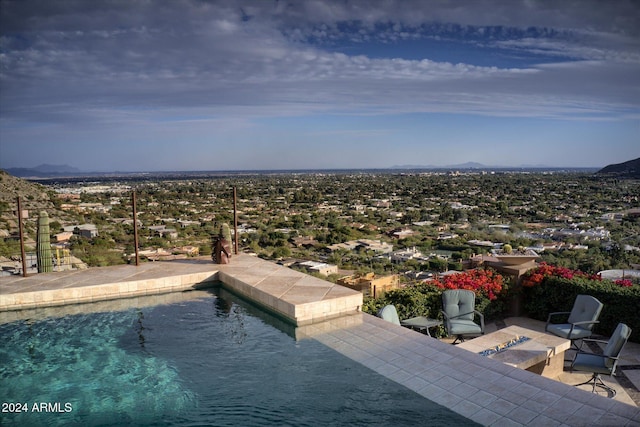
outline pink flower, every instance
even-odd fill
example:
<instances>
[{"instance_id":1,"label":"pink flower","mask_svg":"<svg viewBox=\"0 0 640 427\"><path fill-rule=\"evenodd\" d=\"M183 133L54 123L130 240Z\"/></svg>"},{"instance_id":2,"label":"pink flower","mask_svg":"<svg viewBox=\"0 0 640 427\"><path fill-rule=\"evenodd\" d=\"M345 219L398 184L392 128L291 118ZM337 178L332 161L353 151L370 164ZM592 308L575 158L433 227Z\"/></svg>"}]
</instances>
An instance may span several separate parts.
<instances>
[{"instance_id":1,"label":"pink flower","mask_svg":"<svg viewBox=\"0 0 640 427\"><path fill-rule=\"evenodd\" d=\"M627 279L619 279L614 281L615 284L624 287L631 287L633 286L633 282L631 280Z\"/></svg>"}]
</instances>

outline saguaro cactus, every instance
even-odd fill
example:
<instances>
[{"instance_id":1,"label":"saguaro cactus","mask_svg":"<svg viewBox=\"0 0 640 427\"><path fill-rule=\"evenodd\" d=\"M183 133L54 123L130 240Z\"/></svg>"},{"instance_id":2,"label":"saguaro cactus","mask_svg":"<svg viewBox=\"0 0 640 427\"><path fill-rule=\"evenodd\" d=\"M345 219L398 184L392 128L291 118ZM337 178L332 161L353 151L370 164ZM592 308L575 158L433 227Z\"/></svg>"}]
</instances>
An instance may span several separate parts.
<instances>
[{"instance_id":1,"label":"saguaro cactus","mask_svg":"<svg viewBox=\"0 0 640 427\"><path fill-rule=\"evenodd\" d=\"M231 246L232 241L231 238L231 232L229 224L226 223L222 223L220 229L220 236L227 241L227 243Z\"/></svg>"},{"instance_id":2,"label":"saguaro cactus","mask_svg":"<svg viewBox=\"0 0 640 427\"><path fill-rule=\"evenodd\" d=\"M49 222L48 214L44 211L41 211L38 220L37 249L37 263L38 273L49 272L53 271L53 267L51 249Z\"/></svg>"}]
</instances>

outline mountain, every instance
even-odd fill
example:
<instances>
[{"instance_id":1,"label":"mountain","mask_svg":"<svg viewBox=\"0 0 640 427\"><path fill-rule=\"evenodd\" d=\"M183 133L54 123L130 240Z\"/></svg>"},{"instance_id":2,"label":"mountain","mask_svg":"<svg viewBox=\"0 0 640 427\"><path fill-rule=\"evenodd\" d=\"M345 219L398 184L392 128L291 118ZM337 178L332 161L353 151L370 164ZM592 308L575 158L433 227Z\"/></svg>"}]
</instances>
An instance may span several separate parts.
<instances>
[{"instance_id":1,"label":"mountain","mask_svg":"<svg viewBox=\"0 0 640 427\"><path fill-rule=\"evenodd\" d=\"M485 169L483 170L492 169L539 169L552 168L544 165L532 165L510 166L499 166L493 165L491 166L476 162L467 162L460 164L451 164L442 166L428 165L400 165L392 166L391 169Z\"/></svg>"},{"instance_id":2,"label":"mountain","mask_svg":"<svg viewBox=\"0 0 640 427\"><path fill-rule=\"evenodd\" d=\"M17 233L17 198L20 197L22 205L22 209L31 212L30 215L35 217L40 210L54 211L54 205L51 199L49 191L42 185L33 183L10 175L4 171L0 170L0 236L6 236L12 233Z\"/></svg>"},{"instance_id":3,"label":"mountain","mask_svg":"<svg viewBox=\"0 0 640 427\"><path fill-rule=\"evenodd\" d=\"M11 175L0 169L0 202L6 203L13 208L17 198L19 196L24 200L29 200L29 203L40 209L53 207L50 196L50 190L39 184L33 183Z\"/></svg>"},{"instance_id":4,"label":"mountain","mask_svg":"<svg viewBox=\"0 0 640 427\"><path fill-rule=\"evenodd\" d=\"M78 169L68 165L58 165L42 164L33 168L11 168L5 169L8 173L16 177L49 177L69 175L74 175L82 172Z\"/></svg>"},{"instance_id":5,"label":"mountain","mask_svg":"<svg viewBox=\"0 0 640 427\"><path fill-rule=\"evenodd\" d=\"M32 169L39 172L46 173L76 173L81 172L80 169L67 165L60 165L42 164Z\"/></svg>"},{"instance_id":6,"label":"mountain","mask_svg":"<svg viewBox=\"0 0 640 427\"><path fill-rule=\"evenodd\" d=\"M467 162L467 163L451 165L438 166L430 165L400 165L392 166L391 169L482 169L491 168L491 166L487 166L483 164L475 162Z\"/></svg>"},{"instance_id":7,"label":"mountain","mask_svg":"<svg viewBox=\"0 0 640 427\"><path fill-rule=\"evenodd\" d=\"M614 175L618 177L640 178L640 158L617 164L612 164L605 167L596 173L599 174Z\"/></svg>"},{"instance_id":8,"label":"mountain","mask_svg":"<svg viewBox=\"0 0 640 427\"><path fill-rule=\"evenodd\" d=\"M20 197L22 210L26 211L25 222L26 226L25 232L28 236L31 232L30 238L34 238L35 222L40 211L46 210L52 222L56 221L60 223L72 223L78 221L77 215L71 212L67 212L56 206L54 202L56 195L51 189L40 184L31 182L11 175L0 169L0 237L18 233L18 227L16 214L17 210L17 198ZM60 231L56 229L51 232L56 233Z\"/></svg>"}]
</instances>

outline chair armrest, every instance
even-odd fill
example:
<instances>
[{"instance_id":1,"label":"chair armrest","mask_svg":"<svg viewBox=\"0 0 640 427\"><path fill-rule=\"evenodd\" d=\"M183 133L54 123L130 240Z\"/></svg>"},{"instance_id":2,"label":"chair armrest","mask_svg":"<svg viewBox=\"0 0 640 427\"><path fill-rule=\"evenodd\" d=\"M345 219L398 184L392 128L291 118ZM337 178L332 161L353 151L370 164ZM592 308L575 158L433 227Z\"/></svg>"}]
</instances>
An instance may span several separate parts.
<instances>
[{"instance_id":1,"label":"chair armrest","mask_svg":"<svg viewBox=\"0 0 640 427\"><path fill-rule=\"evenodd\" d=\"M441 311L443 315L444 318L449 319L455 319L472 314L476 313L482 316L483 315L476 310L472 310L474 311L463 313L461 313L455 316L447 316L445 312L443 311Z\"/></svg>"},{"instance_id":2,"label":"chair armrest","mask_svg":"<svg viewBox=\"0 0 640 427\"><path fill-rule=\"evenodd\" d=\"M577 350L575 355L574 357L574 362L576 358L579 354L583 354L601 357L601 358L610 360L614 361L614 364L620 359L619 356L606 356L604 355L582 350Z\"/></svg>"},{"instance_id":3,"label":"chair armrest","mask_svg":"<svg viewBox=\"0 0 640 427\"><path fill-rule=\"evenodd\" d=\"M443 317L443 324L448 334L451 328L450 318L449 317L444 310L442 310L440 311Z\"/></svg>"},{"instance_id":4,"label":"chair armrest","mask_svg":"<svg viewBox=\"0 0 640 427\"><path fill-rule=\"evenodd\" d=\"M608 341L595 339L585 338L581 340L584 342L592 342L604 344L608 344Z\"/></svg>"},{"instance_id":5,"label":"chair armrest","mask_svg":"<svg viewBox=\"0 0 640 427\"><path fill-rule=\"evenodd\" d=\"M601 322L599 320L595 320L593 321L585 321L575 322L571 324L574 325L579 325L592 324L596 324Z\"/></svg>"},{"instance_id":6,"label":"chair armrest","mask_svg":"<svg viewBox=\"0 0 640 427\"><path fill-rule=\"evenodd\" d=\"M484 335L485 324L484 321L484 315L478 311L476 310L474 310L474 313L477 314L480 319L481 326L481 330Z\"/></svg>"},{"instance_id":7,"label":"chair armrest","mask_svg":"<svg viewBox=\"0 0 640 427\"><path fill-rule=\"evenodd\" d=\"M548 314L548 318L547 321L549 321L552 316L561 315L561 314L564 315L572 313L570 312L552 312Z\"/></svg>"},{"instance_id":8,"label":"chair armrest","mask_svg":"<svg viewBox=\"0 0 640 427\"><path fill-rule=\"evenodd\" d=\"M484 315L478 311L476 310L471 311L473 312L463 313L456 316L448 316L442 309L441 311L445 327L448 331L450 328L450 323L452 319L454 319L471 314L477 315L480 318L481 330L484 335L485 324L484 326Z\"/></svg>"},{"instance_id":9,"label":"chair armrest","mask_svg":"<svg viewBox=\"0 0 640 427\"><path fill-rule=\"evenodd\" d=\"M553 312L549 313L549 316L563 314L569 314L572 312L568 311L563 311L565 312Z\"/></svg>"},{"instance_id":10,"label":"chair armrest","mask_svg":"<svg viewBox=\"0 0 640 427\"><path fill-rule=\"evenodd\" d=\"M569 338L573 333L574 327L578 325L587 324L592 324L599 323L599 321L583 321L579 322L571 323L571 325L569 333ZM545 330L546 332L546 328L545 326Z\"/></svg>"},{"instance_id":11,"label":"chair armrest","mask_svg":"<svg viewBox=\"0 0 640 427\"><path fill-rule=\"evenodd\" d=\"M547 328L551 321L552 316L561 315L566 315L571 313L569 312L552 312L548 314L548 317L545 326L545 332L547 332Z\"/></svg>"}]
</instances>

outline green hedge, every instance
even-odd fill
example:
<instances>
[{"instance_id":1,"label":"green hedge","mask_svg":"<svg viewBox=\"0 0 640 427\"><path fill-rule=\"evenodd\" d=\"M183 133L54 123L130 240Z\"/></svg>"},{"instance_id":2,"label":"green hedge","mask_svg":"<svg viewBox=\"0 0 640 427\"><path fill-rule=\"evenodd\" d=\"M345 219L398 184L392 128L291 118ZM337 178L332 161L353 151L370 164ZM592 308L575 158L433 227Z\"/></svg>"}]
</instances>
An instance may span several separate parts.
<instances>
[{"instance_id":1,"label":"green hedge","mask_svg":"<svg viewBox=\"0 0 640 427\"><path fill-rule=\"evenodd\" d=\"M370 298L365 299L363 306L363 311L375 315L383 307L390 304L395 306L401 320L413 317L422 316L443 320L441 313L442 305L441 294L445 290L430 284L420 284L401 289L397 289L386 292L382 297L376 299ZM485 321L493 320L503 318L508 307L508 294L500 295L496 300L492 301L481 295L476 295L476 309L485 316ZM444 330L441 326L438 332L432 331L432 335L438 337L444 336Z\"/></svg>"},{"instance_id":2,"label":"green hedge","mask_svg":"<svg viewBox=\"0 0 640 427\"><path fill-rule=\"evenodd\" d=\"M524 307L530 317L540 320L546 321L549 312L570 311L577 295L582 294L591 295L603 303L603 308L599 318L600 323L594 327L594 332L609 337L619 322L627 324L632 330L630 341L640 342L640 286L622 287L608 280L599 281L580 278L567 279L553 276L545 278L539 285L523 288Z\"/></svg>"}]
</instances>

